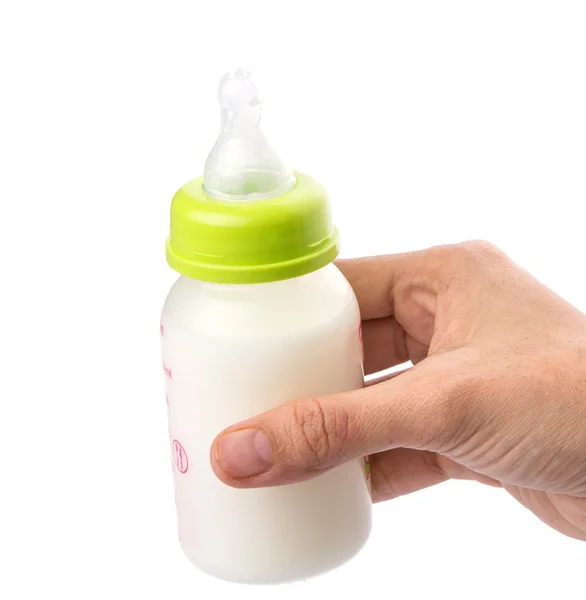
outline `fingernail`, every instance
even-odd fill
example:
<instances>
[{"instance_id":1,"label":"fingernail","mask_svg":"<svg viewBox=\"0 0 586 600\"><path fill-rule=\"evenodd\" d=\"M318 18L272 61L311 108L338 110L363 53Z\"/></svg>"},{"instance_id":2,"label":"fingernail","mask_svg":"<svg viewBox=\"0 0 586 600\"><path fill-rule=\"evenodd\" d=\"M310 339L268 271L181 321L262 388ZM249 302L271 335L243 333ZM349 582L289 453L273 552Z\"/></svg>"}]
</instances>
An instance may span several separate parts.
<instances>
[{"instance_id":1,"label":"fingernail","mask_svg":"<svg viewBox=\"0 0 586 600\"><path fill-rule=\"evenodd\" d=\"M272 449L268 437L259 429L249 428L221 435L217 442L217 458L224 471L233 478L243 478L257 475L267 470L272 464Z\"/></svg>"}]
</instances>

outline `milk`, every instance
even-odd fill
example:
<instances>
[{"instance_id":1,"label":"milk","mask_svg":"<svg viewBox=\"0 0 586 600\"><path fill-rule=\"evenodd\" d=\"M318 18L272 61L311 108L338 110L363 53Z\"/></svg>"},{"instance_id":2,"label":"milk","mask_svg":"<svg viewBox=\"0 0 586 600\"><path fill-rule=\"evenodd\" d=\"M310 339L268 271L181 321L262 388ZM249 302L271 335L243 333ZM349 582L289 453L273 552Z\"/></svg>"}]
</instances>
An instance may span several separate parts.
<instances>
[{"instance_id":1,"label":"milk","mask_svg":"<svg viewBox=\"0 0 586 600\"><path fill-rule=\"evenodd\" d=\"M169 293L162 315L162 344L179 535L182 549L195 566L222 579L252 583L277 583L309 577L336 567L354 555L368 539L371 523L371 503L362 460L348 463L307 482L272 488L243 490L229 487L218 480L210 467L210 447L216 435L226 427L292 400L360 388L363 382L359 311L351 288L336 268L330 265L321 270L289 281L250 285L216 285L181 277Z\"/></svg>"}]
</instances>

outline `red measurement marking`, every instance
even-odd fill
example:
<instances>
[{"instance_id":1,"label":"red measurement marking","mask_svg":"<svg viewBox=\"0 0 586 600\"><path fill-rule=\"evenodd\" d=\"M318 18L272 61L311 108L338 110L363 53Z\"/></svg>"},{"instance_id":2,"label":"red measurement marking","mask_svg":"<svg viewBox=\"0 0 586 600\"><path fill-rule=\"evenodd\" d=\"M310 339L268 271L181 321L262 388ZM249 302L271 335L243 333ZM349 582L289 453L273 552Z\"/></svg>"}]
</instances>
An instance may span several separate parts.
<instances>
[{"instance_id":1,"label":"red measurement marking","mask_svg":"<svg viewBox=\"0 0 586 600\"><path fill-rule=\"evenodd\" d=\"M172 373L171 369L166 366L164 362L163 363L163 368L165 375L169 377L169 379L172 379Z\"/></svg>"},{"instance_id":2,"label":"red measurement marking","mask_svg":"<svg viewBox=\"0 0 586 600\"><path fill-rule=\"evenodd\" d=\"M164 327L162 323L160 325L160 335L163 336L164 332Z\"/></svg>"},{"instance_id":3,"label":"red measurement marking","mask_svg":"<svg viewBox=\"0 0 586 600\"><path fill-rule=\"evenodd\" d=\"M183 474L187 472L188 468L188 458L186 453L184 449L180 443L175 439L173 442L173 454L176 466L179 472Z\"/></svg>"},{"instance_id":4,"label":"red measurement marking","mask_svg":"<svg viewBox=\"0 0 586 600\"><path fill-rule=\"evenodd\" d=\"M166 395L165 398L167 406L170 406L168 395Z\"/></svg>"}]
</instances>

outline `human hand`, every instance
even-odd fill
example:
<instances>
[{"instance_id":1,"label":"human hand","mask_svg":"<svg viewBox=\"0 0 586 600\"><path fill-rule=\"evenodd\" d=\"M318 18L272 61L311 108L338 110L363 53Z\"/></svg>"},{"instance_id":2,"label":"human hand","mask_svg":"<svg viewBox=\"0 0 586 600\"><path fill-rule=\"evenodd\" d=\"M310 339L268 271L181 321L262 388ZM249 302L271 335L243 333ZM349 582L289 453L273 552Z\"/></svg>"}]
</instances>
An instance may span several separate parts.
<instances>
[{"instance_id":1,"label":"human hand","mask_svg":"<svg viewBox=\"0 0 586 600\"><path fill-rule=\"evenodd\" d=\"M374 373L410 360L415 366L395 377L357 391L295 401L224 430L215 441L211 455L213 470L222 481L234 487L262 487L306 480L347 461L370 454L373 502L390 499L451 479L468 479L503 488L550 526L569 536L586 541L586 317L514 264L498 250L485 242L470 242L405 254L341 261L337 264L354 288L362 314L366 373ZM254 455L254 448L243 444L255 437L229 433L249 428L266 435L263 456Z\"/></svg>"}]
</instances>

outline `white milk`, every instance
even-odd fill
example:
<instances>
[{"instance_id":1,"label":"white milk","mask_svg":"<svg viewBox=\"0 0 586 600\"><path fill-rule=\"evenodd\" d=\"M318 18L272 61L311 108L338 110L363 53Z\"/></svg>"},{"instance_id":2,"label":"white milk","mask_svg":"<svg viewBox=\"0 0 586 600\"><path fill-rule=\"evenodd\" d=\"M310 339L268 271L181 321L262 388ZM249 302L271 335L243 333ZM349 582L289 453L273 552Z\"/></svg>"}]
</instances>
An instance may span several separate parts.
<instances>
[{"instance_id":1,"label":"white milk","mask_svg":"<svg viewBox=\"0 0 586 600\"><path fill-rule=\"evenodd\" d=\"M310 577L338 566L356 554L367 540L371 526L371 502L363 460L351 462L306 482L265 489L234 489L219 481L210 467L210 449L215 436L227 427L294 399L356 389L363 386L362 351L359 313L356 300L348 282L332 264L317 271L285 281L255 284L216 284L180 277L170 292L162 313L161 334L179 534L182 551L197 568L225 580L252 583L280 583Z\"/></svg>"}]
</instances>

